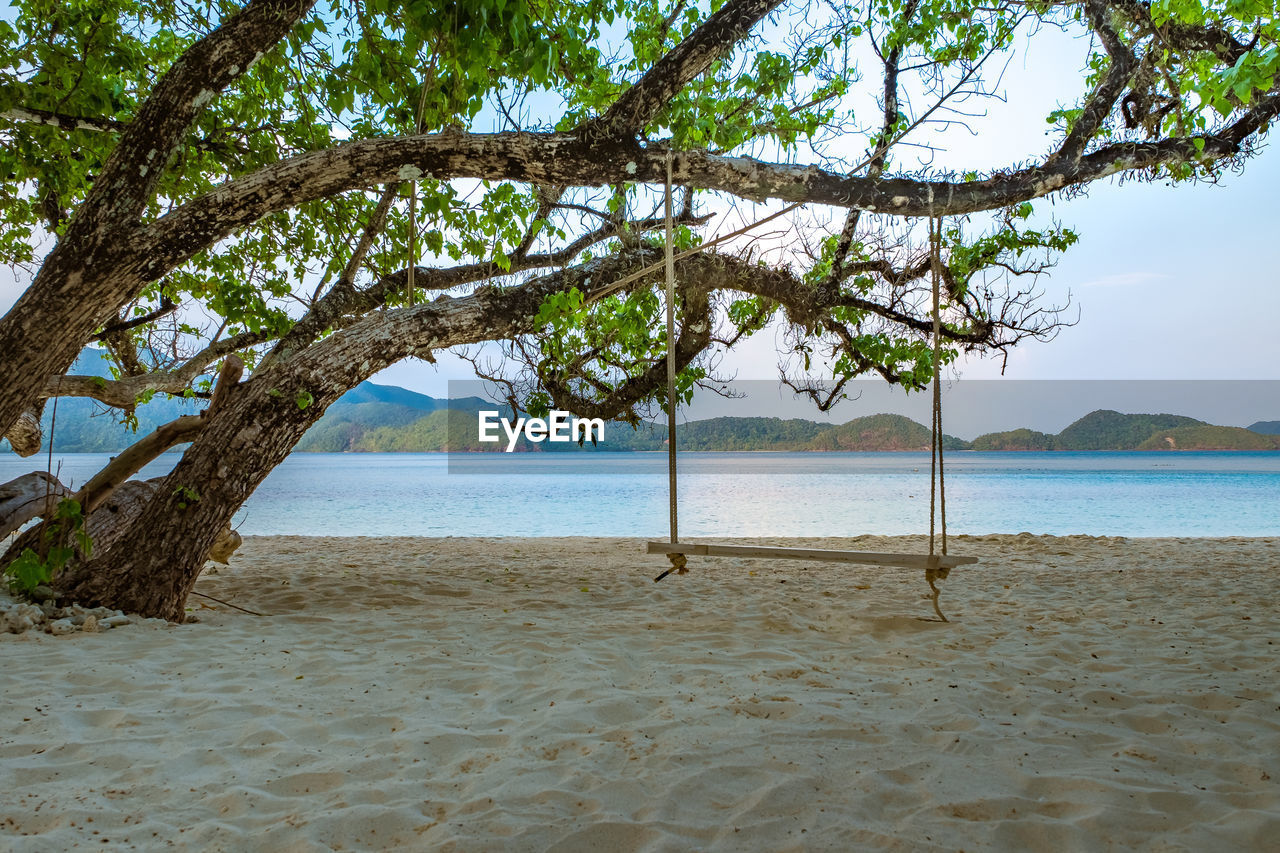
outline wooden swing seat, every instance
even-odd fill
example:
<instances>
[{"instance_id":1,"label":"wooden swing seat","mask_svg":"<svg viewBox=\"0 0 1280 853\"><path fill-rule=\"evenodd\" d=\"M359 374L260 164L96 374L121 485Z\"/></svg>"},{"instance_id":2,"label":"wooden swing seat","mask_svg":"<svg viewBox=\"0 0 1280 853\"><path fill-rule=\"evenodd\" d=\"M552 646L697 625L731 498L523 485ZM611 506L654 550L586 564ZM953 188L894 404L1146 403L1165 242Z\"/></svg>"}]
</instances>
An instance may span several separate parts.
<instances>
[{"instance_id":1,"label":"wooden swing seat","mask_svg":"<svg viewBox=\"0 0 1280 853\"><path fill-rule=\"evenodd\" d=\"M679 554L689 556L767 558L838 562L913 569L949 569L979 562L977 557L869 552L750 545L733 545L648 541L647 554Z\"/></svg>"}]
</instances>

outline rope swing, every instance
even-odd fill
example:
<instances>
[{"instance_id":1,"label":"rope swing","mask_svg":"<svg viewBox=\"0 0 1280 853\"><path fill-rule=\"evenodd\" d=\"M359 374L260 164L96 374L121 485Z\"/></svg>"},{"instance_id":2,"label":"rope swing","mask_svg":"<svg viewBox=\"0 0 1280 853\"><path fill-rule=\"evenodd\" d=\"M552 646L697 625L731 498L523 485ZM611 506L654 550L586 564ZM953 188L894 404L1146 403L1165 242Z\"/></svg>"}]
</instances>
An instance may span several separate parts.
<instances>
[{"instance_id":1,"label":"rope swing","mask_svg":"<svg viewBox=\"0 0 1280 853\"><path fill-rule=\"evenodd\" d=\"M940 288L941 268L940 249L942 224L941 217L929 217L930 242L930 261L932 285L932 366L931 476L929 554L935 557L935 518L940 517L940 546L942 555L947 555L947 541L942 412L940 379L941 351ZM932 604L941 621L948 621L937 603L940 595L935 580L945 579L950 570L946 568L928 568L926 578L932 593Z\"/></svg>"},{"instance_id":2,"label":"rope swing","mask_svg":"<svg viewBox=\"0 0 1280 853\"><path fill-rule=\"evenodd\" d=\"M941 363L941 217L929 216L930 264L932 275L932 375L931 475L929 553L925 555L760 546L681 543L678 534L677 470L677 425L675 307L675 285L672 188L673 154L668 150L666 157L664 215L665 245L666 336L669 532L669 542L647 542L647 553L667 555L672 566L654 578L657 583L673 573L686 574L688 555L811 560L841 562L889 567L923 569L930 589L933 608L940 621L948 621L939 606L940 592L935 582L946 578L952 567L978 562L976 557L948 556L947 542L940 373ZM712 243L682 252L680 257L708 248Z\"/></svg>"},{"instance_id":3,"label":"rope swing","mask_svg":"<svg viewBox=\"0 0 1280 853\"><path fill-rule=\"evenodd\" d=\"M674 316L675 284L673 238L672 153L668 150L666 158L666 172L664 214L666 303L665 307L667 342L666 362L667 370L667 397L670 543L678 544L677 468L675 332ZM673 570L680 574L687 574L687 556L681 553L669 553L669 558Z\"/></svg>"}]
</instances>

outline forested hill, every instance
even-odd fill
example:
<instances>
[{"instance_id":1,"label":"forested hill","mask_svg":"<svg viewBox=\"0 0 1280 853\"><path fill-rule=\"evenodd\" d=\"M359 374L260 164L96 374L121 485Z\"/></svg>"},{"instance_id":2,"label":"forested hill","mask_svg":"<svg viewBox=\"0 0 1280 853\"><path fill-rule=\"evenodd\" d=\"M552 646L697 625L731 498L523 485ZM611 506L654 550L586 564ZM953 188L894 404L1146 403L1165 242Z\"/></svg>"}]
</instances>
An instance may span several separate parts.
<instances>
[{"instance_id":1,"label":"forested hill","mask_svg":"<svg viewBox=\"0 0 1280 853\"><path fill-rule=\"evenodd\" d=\"M1095 450L1270 450L1280 448L1280 438L1239 428L1216 426L1185 416L1158 414L1125 414L1101 409L1083 417L1056 435L1022 429L984 435L972 442L946 435L945 446L948 450L1016 451ZM930 438L929 429L901 415L877 414L834 426L806 420L759 417L725 417L682 423L679 428L679 447L687 451L774 451L847 452L928 451ZM304 438L298 450L330 452L495 451L504 450L508 442L479 443L476 411L491 406L475 398L455 402L453 411L436 410L427 414L384 403L338 403ZM644 423L635 429L620 422L606 425L605 440L593 449L604 451L662 450L665 446L666 425ZM576 450L576 445L545 442L533 445L521 438L516 445L517 452L550 452Z\"/></svg>"},{"instance_id":2,"label":"forested hill","mask_svg":"<svg viewBox=\"0 0 1280 853\"><path fill-rule=\"evenodd\" d=\"M364 382L338 400L303 438L296 449L305 452L415 452L504 450L508 442L479 443L476 412L493 409L508 415L508 409L477 397L443 400L396 387ZM1249 430L1211 425L1189 417L1166 414L1127 414L1101 409L1088 414L1054 436L1025 428L983 435L971 442L947 435L944 443L947 450L1013 451L1096 450L1268 450L1280 448L1280 422L1257 422ZM844 452L928 451L931 434L926 427L902 415L876 414L833 425L806 420L763 417L724 417L682 423L679 428L679 448L689 451L775 451ZM205 401L159 397L136 408L137 432L119 414L83 397L58 400L54 439L56 452L118 452L161 424L204 407ZM605 451L655 451L665 448L666 426L644 422L636 429L618 422L606 426L605 440L593 449ZM83 355L72 372L108 376L99 352L89 350ZM533 445L521 438L516 451L576 451L574 444L544 442ZM52 402L44 408L45 434L49 436L54 414Z\"/></svg>"},{"instance_id":3,"label":"forested hill","mask_svg":"<svg viewBox=\"0 0 1280 853\"><path fill-rule=\"evenodd\" d=\"M859 418L842 425L827 429L817 435L805 449L816 451L928 451L931 447L931 433L929 429L901 415L879 414ZM968 449L969 443L944 433L944 448L951 450Z\"/></svg>"},{"instance_id":4,"label":"forested hill","mask_svg":"<svg viewBox=\"0 0 1280 853\"><path fill-rule=\"evenodd\" d=\"M1255 429L1259 423L1248 429L1214 425L1189 417L1167 414L1124 414L1110 410L1097 410L1081 418L1056 435L1024 429L986 434L978 437L969 446L975 451L1071 451L1146 450L1280 450L1280 436L1263 434Z\"/></svg>"},{"instance_id":5,"label":"forested hill","mask_svg":"<svg viewBox=\"0 0 1280 853\"><path fill-rule=\"evenodd\" d=\"M899 415L873 415L835 426L805 420L756 417L724 417L690 422L679 425L679 446L684 451L824 451L843 450L876 451L929 450L929 433L926 427ZM506 449L507 441L485 444L478 441L477 407L412 417L409 413L388 408L372 409L366 404L349 407L335 406L303 439L298 450L330 452L465 451L500 451ZM667 432L664 424L641 423L637 429L619 422L606 425L604 441L592 448L601 451L663 450ZM578 450L575 444L543 442L534 445L521 438L515 450L549 452ZM948 436L947 447L964 450L968 443ZM373 416L382 422L374 426L366 420Z\"/></svg>"}]
</instances>

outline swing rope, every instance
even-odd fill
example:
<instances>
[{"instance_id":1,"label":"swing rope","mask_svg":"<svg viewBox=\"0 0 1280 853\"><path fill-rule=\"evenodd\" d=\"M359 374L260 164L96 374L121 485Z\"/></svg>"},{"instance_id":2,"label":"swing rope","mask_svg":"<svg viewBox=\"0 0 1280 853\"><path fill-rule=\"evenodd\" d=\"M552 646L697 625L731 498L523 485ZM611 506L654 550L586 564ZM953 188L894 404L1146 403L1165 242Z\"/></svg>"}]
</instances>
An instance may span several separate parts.
<instances>
[{"instance_id":1,"label":"swing rope","mask_svg":"<svg viewBox=\"0 0 1280 853\"><path fill-rule=\"evenodd\" d=\"M941 344L940 297L940 259L941 219L930 217L932 296L932 423L930 521L929 554L933 555L936 551L935 540L939 531L934 527L940 514L940 542L942 555L947 555L947 543L941 397L940 378Z\"/></svg>"},{"instance_id":2,"label":"swing rope","mask_svg":"<svg viewBox=\"0 0 1280 853\"><path fill-rule=\"evenodd\" d=\"M406 302L409 307L414 306L416 299L416 288L415 275L418 258L417 244L418 232L417 205L417 181L412 179L409 183L409 198L408 261L406 283ZM416 113L415 122L416 133L421 134L424 128L424 114L428 90L434 79L434 59L428 77L423 81Z\"/></svg>"},{"instance_id":3,"label":"swing rope","mask_svg":"<svg viewBox=\"0 0 1280 853\"><path fill-rule=\"evenodd\" d=\"M941 555L947 555L947 540L942 412L940 379L941 342L940 297L940 269L941 217L929 216L930 262L932 282L932 424L929 556L935 556L938 527L940 527ZM931 568L926 570L926 579L930 587L933 607L941 622L949 621L938 606L940 594L935 580L946 577L947 569Z\"/></svg>"},{"instance_id":4,"label":"swing rope","mask_svg":"<svg viewBox=\"0 0 1280 853\"><path fill-rule=\"evenodd\" d=\"M678 543L677 483L676 382L675 324L674 319L675 285L673 241L672 157L669 151L666 160L665 213L665 237L666 319L667 349L666 356L667 378L667 401L670 515L670 542Z\"/></svg>"},{"instance_id":5,"label":"swing rope","mask_svg":"<svg viewBox=\"0 0 1280 853\"><path fill-rule=\"evenodd\" d=\"M666 317L667 349L666 356L667 378L667 404L670 543L678 544L676 387L674 302L675 304L675 283L673 237L672 153L668 151L666 161L665 199L664 204L666 304ZM654 579L656 583L674 571L681 575L687 573L687 556L673 553L668 555L672 567Z\"/></svg>"}]
</instances>

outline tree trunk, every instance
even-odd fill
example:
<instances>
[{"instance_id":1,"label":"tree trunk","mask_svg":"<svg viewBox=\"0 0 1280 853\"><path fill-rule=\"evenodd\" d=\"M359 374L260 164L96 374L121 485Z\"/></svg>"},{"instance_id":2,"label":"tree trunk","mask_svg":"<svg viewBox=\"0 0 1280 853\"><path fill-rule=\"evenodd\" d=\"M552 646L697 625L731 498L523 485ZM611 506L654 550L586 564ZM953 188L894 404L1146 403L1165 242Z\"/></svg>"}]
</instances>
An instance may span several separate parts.
<instances>
[{"instance_id":1,"label":"tree trunk","mask_svg":"<svg viewBox=\"0 0 1280 853\"><path fill-rule=\"evenodd\" d=\"M560 270L511 289L483 288L466 297L446 299L364 319L235 385L217 403L217 411L130 527L108 547L95 550L92 560L69 567L54 583L60 598L89 606L103 606L182 622L186 599L217 539L238 509L332 403L370 375L407 356L428 354L438 349L512 337L532 331L546 296L577 286L589 301L625 274L643 268L655 253L641 250L597 259L575 268ZM723 271L723 259L708 256L693 262Z\"/></svg>"},{"instance_id":2,"label":"tree trunk","mask_svg":"<svg viewBox=\"0 0 1280 853\"><path fill-rule=\"evenodd\" d=\"M319 380L278 368L239 386L138 513L115 540L95 549L93 559L69 568L54 582L60 598L86 605L92 603L177 622L183 621L186 599L208 557L218 556L220 536L225 536L233 514L289 452L329 405L351 387L341 370Z\"/></svg>"},{"instance_id":3,"label":"tree trunk","mask_svg":"<svg viewBox=\"0 0 1280 853\"><path fill-rule=\"evenodd\" d=\"M107 550L128 531L164 482L164 477L145 481L129 481L121 484L109 493L99 494L96 508L87 517L85 528L94 549ZM42 472L34 472L0 487L0 510L8 510L13 501L5 499L6 495L14 496L20 486L25 492L38 491L38 495L28 500L27 509L19 508L0 529L6 535L26 521L39 516L50 517L61 497L77 497L55 479ZM42 537L39 525L17 536L0 559L0 566L13 562L27 547L43 554L53 542ZM207 558L226 564L242 543L242 538L228 523L218 532ZM60 544L72 544L71 536L66 536Z\"/></svg>"},{"instance_id":4,"label":"tree trunk","mask_svg":"<svg viewBox=\"0 0 1280 853\"><path fill-rule=\"evenodd\" d=\"M409 355L430 353L434 349L504 338L529 331L547 294L576 285L589 292L612 279L606 274L616 266L625 271L643 262L645 253L632 253L626 257L600 258L577 269L562 270L507 292L487 287L467 297L443 300L360 321L286 361L275 363L227 393L217 412L124 535L108 548L94 551L93 559L70 567L54 582L60 598L91 606L101 605L177 622L183 621L185 602L218 536L236 511L336 399L370 375Z\"/></svg>"},{"instance_id":5,"label":"tree trunk","mask_svg":"<svg viewBox=\"0 0 1280 853\"><path fill-rule=\"evenodd\" d=\"M86 528L95 549L108 550L129 531L146 506L155 497L166 479L162 477L144 481L129 481L122 484L112 492L88 518ZM211 559L226 564L242 542L241 536L227 523L217 531L213 544L205 559Z\"/></svg>"}]
</instances>

